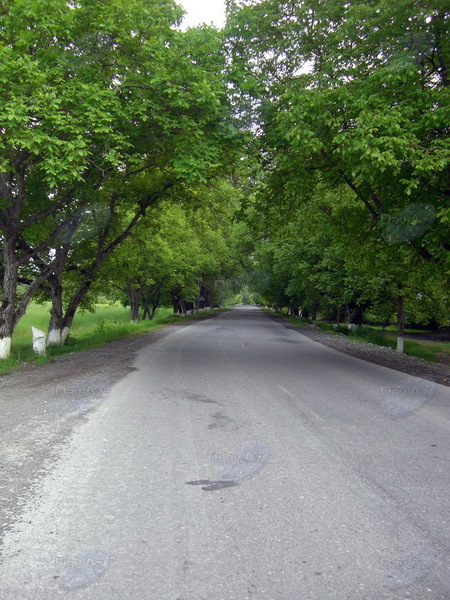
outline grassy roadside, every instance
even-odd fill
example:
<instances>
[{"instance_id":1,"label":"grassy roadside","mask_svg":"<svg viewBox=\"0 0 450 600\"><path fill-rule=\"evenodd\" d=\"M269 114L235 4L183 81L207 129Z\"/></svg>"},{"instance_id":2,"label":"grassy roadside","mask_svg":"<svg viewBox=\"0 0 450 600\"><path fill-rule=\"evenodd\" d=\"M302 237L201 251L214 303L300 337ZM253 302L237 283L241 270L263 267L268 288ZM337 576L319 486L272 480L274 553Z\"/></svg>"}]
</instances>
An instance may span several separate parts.
<instances>
[{"instance_id":1,"label":"grassy roadside","mask_svg":"<svg viewBox=\"0 0 450 600\"><path fill-rule=\"evenodd\" d=\"M376 345L388 347L395 349L397 344L396 337L395 328L390 327L383 331L381 327L363 326L350 331L346 325L342 325L336 328L331 323L317 322L317 327L321 330L332 335L345 335L351 339L363 343L370 343ZM430 362L450 364L450 341L411 340L405 339L404 348L405 354L421 358ZM308 320L287 315L282 312L265 309L268 312L274 314L299 327L309 328L312 324ZM424 332L414 329L405 329L405 335Z\"/></svg>"},{"instance_id":2,"label":"grassy roadside","mask_svg":"<svg viewBox=\"0 0 450 600\"><path fill-rule=\"evenodd\" d=\"M31 325L47 332L49 317L49 304L39 305L31 304L26 314L19 323L13 336L11 357L0 361L0 376L18 368L23 362L30 362L41 364L48 362L59 355L82 351L102 346L109 342L119 339L147 333L173 323L180 323L201 318L220 311L216 309L203 311L197 314L184 317L174 316L172 310L163 308L158 310L153 320L136 323L129 323L129 309L120 306L102 305L96 305L95 313L85 312L76 315L68 338L64 346L48 348L46 355L41 357L36 356L32 349Z\"/></svg>"}]
</instances>

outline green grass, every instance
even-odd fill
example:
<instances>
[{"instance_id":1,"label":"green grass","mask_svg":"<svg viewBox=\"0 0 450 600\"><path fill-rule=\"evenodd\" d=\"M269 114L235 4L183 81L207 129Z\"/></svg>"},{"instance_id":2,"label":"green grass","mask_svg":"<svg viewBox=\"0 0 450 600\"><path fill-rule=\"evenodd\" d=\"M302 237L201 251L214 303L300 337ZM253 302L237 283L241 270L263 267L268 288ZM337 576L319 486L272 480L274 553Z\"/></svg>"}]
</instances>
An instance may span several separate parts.
<instances>
[{"instance_id":1,"label":"green grass","mask_svg":"<svg viewBox=\"0 0 450 600\"><path fill-rule=\"evenodd\" d=\"M153 320L130 324L130 310L121 306L97 305L95 313L88 312L78 313L75 318L68 338L64 346L48 348L45 356L37 357L32 349L32 342L31 325L44 331L48 330L50 304L41 305L31 304L27 312L19 323L14 333L12 341L12 350L10 358L0 361L0 375L7 373L20 366L23 362L46 363L58 355L81 351L100 346L117 339L143 334L162 327L167 324L181 322L198 318L218 311L203 311L198 314L185 317L174 316L172 309L164 308L158 310Z\"/></svg>"},{"instance_id":2,"label":"green grass","mask_svg":"<svg viewBox=\"0 0 450 600\"><path fill-rule=\"evenodd\" d=\"M448 363L450 359L450 342L444 341L416 340L412 340L404 339L404 350L406 354L424 359L431 362L440 362L442 358ZM351 335L360 341L366 341L378 345L392 347L394 350L397 346L397 336L395 327L389 328L386 332L382 332L381 328L370 326L366 327L358 328ZM425 330L409 329L405 329L405 335L415 333L426 334Z\"/></svg>"},{"instance_id":3,"label":"green grass","mask_svg":"<svg viewBox=\"0 0 450 600\"><path fill-rule=\"evenodd\" d=\"M405 349L407 353L416 356L418 356L426 360L434 362L438 362L440 358L446 357L446 363L449 364L450 354L450 342L434 342L405 340Z\"/></svg>"}]
</instances>

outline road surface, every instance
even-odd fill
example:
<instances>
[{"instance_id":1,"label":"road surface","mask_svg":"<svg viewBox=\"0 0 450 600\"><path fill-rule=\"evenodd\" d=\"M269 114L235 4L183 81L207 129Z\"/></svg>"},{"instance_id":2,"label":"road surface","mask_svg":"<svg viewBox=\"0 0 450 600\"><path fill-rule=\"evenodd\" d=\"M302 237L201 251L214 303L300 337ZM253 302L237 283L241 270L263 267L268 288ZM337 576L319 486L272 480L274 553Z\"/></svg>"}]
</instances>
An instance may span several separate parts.
<instances>
[{"instance_id":1,"label":"road surface","mask_svg":"<svg viewBox=\"0 0 450 600\"><path fill-rule=\"evenodd\" d=\"M450 389L339 353L275 322L255 307L239 307L214 319L199 322L176 331L143 348L136 357L133 371L112 387L110 394L86 413L10 531L5 535L0 571L1 600L50 600L58 598L108 600L349 600L411 599L449 600L450 592L448 501L449 413Z\"/></svg>"}]
</instances>

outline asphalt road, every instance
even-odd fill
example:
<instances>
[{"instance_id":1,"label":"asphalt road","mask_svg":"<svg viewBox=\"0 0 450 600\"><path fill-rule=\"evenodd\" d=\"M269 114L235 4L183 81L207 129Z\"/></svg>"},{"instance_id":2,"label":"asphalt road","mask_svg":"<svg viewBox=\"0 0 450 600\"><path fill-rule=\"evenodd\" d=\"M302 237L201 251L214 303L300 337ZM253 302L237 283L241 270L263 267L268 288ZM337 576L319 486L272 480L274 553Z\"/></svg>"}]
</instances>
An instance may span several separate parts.
<instances>
[{"instance_id":1,"label":"asphalt road","mask_svg":"<svg viewBox=\"0 0 450 600\"><path fill-rule=\"evenodd\" d=\"M95 405L75 430L12 529L5 535L0 572L0 599L49 600L57 598L109 600L263 600L392 599L449 600L450 592L448 501L449 413L450 389L342 354L273 321L256 308L243 307L175 331L138 352L134 370L113 387L107 397Z\"/></svg>"}]
</instances>

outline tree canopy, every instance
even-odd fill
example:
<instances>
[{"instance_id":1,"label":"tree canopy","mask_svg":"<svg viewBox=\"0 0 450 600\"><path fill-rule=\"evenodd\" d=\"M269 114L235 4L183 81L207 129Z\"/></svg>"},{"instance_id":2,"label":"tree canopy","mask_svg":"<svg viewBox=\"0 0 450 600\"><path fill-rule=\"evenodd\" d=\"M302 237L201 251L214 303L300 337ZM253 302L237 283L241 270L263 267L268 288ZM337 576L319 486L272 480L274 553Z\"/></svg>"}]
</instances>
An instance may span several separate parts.
<instances>
[{"instance_id":1,"label":"tree canopy","mask_svg":"<svg viewBox=\"0 0 450 600\"><path fill-rule=\"evenodd\" d=\"M274 304L295 309L316 307L326 299L340 305L364 307L408 299L408 310L429 320L433 311L426 298L440 296L435 307L441 323L448 323L448 278L450 262L448 169L450 154L448 135L449 111L448 69L450 64L449 15L441 1L418 3L403 0L393 3L384 0L364 1L307 0L300 2L276 0L230 2L227 36L227 46L233 101L238 122L253 124L263 177L249 214L254 224L256 212L266 215L256 238L266 296ZM404 312L396 306L390 313Z\"/></svg>"},{"instance_id":2,"label":"tree canopy","mask_svg":"<svg viewBox=\"0 0 450 600\"><path fill-rule=\"evenodd\" d=\"M183 11L171 0L157 1L131 0L125 4L110 0L101 3L85 0L74 3L57 0L36 3L23 0L3 3L0 13L0 230L3 244L2 265L2 299L0 309L0 356L8 356L12 332L34 294L50 278L57 279L77 237L75 231L96 206L108 204L109 216L97 236L97 262L89 276L94 280L101 262L144 216L148 207L170 188L182 190L184 182L204 182L231 162L235 142L227 127L229 111L224 78L220 36L216 30L205 27L182 32L176 28ZM117 223L116 212L119 203L129 205L129 221L122 219L123 231L116 230L115 243L111 238L111 218ZM129 194L130 188L139 187L139 173L148 172L147 190ZM27 286L22 296L18 292L19 281Z\"/></svg>"},{"instance_id":3,"label":"tree canopy","mask_svg":"<svg viewBox=\"0 0 450 600\"><path fill-rule=\"evenodd\" d=\"M177 309L208 294L220 294L243 269L268 302L297 312L346 314L351 322L360 321L367 310L381 317L397 318L400 330L407 318L447 324L446 294L450 269L449 146L449 13L441 0L414 1L362 0L227 0L228 23L222 32L206 26L180 31L181 7L171 0L96 1L92 0L5 0L0 6L0 238L2 245L0 323L0 358L9 354L12 333L32 298L52 298L50 337L55 343L63 342L77 308L91 301L100 286L121 288L148 316L159 302L173 302Z\"/></svg>"}]
</instances>

